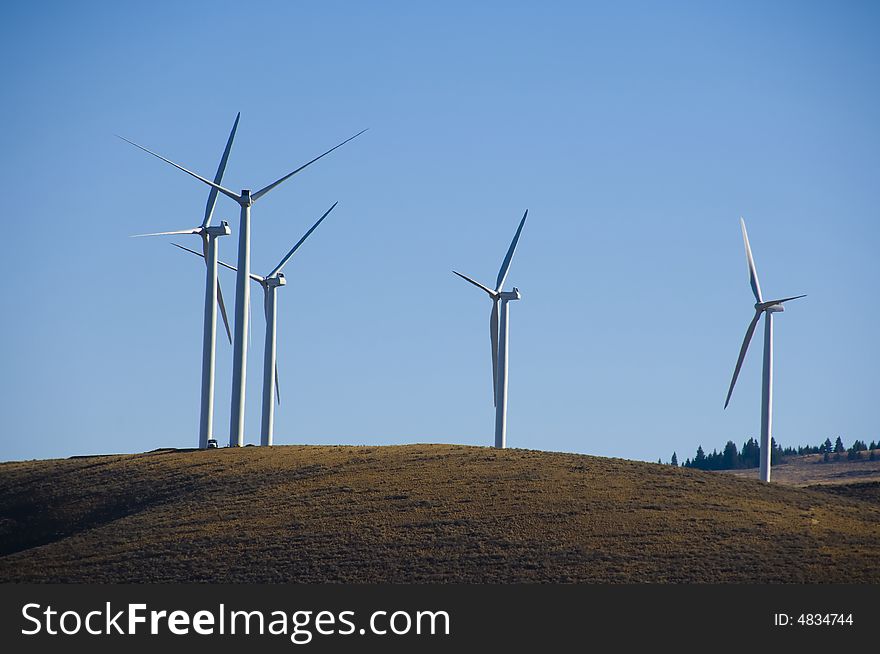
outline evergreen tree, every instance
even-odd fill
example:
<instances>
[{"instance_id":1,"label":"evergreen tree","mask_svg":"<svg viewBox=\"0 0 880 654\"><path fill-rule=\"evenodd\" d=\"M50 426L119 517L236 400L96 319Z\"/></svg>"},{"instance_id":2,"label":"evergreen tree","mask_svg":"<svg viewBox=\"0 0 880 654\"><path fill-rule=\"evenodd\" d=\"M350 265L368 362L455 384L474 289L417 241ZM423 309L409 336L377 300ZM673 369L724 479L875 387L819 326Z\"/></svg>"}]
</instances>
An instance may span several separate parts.
<instances>
[{"instance_id":1,"label":"evergreen tree","mask_svg":"<svg viewBox=\"0 0 880 654\"><path fill-rule=\"evenodd\" d=\"M851 447L848 451L848 459L853 460L860 459L861 457L860 452L868 449L867 445L863 441L856 439Z\"/></svg>"},{"instance_id":2,"label":"evergreen tree","mask_svg":"<svg viewBox=\"0 0 880 654\"><path fill-rule=\"evenodd\" d=\"M760 446L757 440L750 437L738 452L735 442L729 440L721 452L715 449L707 456L701 444L698 448L694 459L688 458L680 466L705 470L720 470L759 467L761 457ZM865 441L856 439L850 449L845 448L841 437L836 437L836 443L832 443L829 437L822 444L815 446L810 445L782 447L771 437L771 465L777 465L785 461L787 457L801 455L822 454L822 462L834 461L841 461L844 452L850 460L862 458L861 451L866 450L873 452L880 448L880 441L872 441L869 446ZM670 465L678 465L677 453L674 451ZM880 456L874 455L874 461Z\"/></svg>"},{"instance_id":3,"label":"evergreen tree","mask_svg":"<svg viewBox=\"0 0 880 654\"><path fill-rule=\"evenodd\" d=\"M724 449L722 456L722 469L734 469L739 467L739 454L736 446L733 441L728 441Z\"/></svg>"},{"instance_id":4,"label":"evergreen tree","mask_svg":"<svg viewBox=\"0 0 880 654\"><path fill-rule=\"evenodd\" d=\"M776 442L775 438L771 437L771 465L776 465L782 461L782 451Z\"/></svg>"},{"instance_id":5,"label":"evergreen tree","mask_svg":"<svg viewBox=\"0 0 880 654\"><path fill-rule=\"evenodd\" d=\"M760 451L757 441L753 438L749 438L747 442L744 443L741 455L742 467L747 468L759 467Z\"/></svg>"}]
</instances>

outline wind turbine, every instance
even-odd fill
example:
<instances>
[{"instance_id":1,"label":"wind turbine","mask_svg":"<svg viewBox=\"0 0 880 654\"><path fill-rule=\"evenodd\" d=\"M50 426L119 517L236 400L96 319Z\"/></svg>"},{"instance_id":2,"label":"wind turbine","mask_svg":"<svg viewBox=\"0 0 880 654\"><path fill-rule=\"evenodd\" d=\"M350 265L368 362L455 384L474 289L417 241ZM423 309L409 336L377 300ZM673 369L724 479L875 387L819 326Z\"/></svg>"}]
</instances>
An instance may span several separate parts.
<instances>
[{"instance_id":1,"label":"wind turbine","mask_svg":"<svg viewBox=\"0 0 880 654\"><path fill-rule=\"evenodd\" d=\"M274 410L273 393L280 405L280 395L276 357L277 307L276 289L287 284L285 277L281 271L294 254L311 234L338 204L338 201L332 205L289 251L269 274L264 277L250 272L250 278L261 285L264 293L264 311L266 319L266 327L264 357L261 431L261 446L269 446L273 445L274 425ZM172 245L201 257L198 252L177 244ZM220 261L220 265L237 272L237 269L233 266Z\"/></svg>"},{"instance_id":2,"label":"wind turbine","mask_svg":"<svg viewBox=\"0 0 880 654\"><path fill-rule=\"evenodd\" d=\"M254 193L245 188L239 193L233 192L136 143L122 137L125 141L154 156L210 186L240 204L240 217L235 316L235 333L233 363L232 397L230 417L230 447L243 445L246 389L246 373L248 328L248 312L250 301L250 288L248 282L250 270L250 208L256 201L288 179L341 146L352 140L367 130L365 129L342 142Z\"/></svg>"},{"instance_id":3,"label":"wind turbine","mask_svg":"<svg viewBox=\"0 0 880 654\"><path fill-rule=\"evenodd\" d=\"M231 233L228 224L223 220L219 226L209 226L215 208L218 192L216 188L211 188L206 206L204 217L201 225L190 229L136 235L137 237L150 236L193 234L201 237L203 254L206 265L206 276L204 316L199 448L204 449L208 447L208 441L213 438L213 420L216 336L216 307L218 302L229 342L232 341L225 305L217 276L218 246L216 239ZM236 118L229 136L214 180L214 184L220 184L226 167L240 117L240 112Z\"/></svg>"},{"instance_id":4,"label":"wind turbine","mask_svg":"<svg viewBox=\"0 0 880 654\"><path fill-rule=\"evenodd\" d=\"M754 316L746 331L727 396L724 407L727 408L745 356L759 319L764 315L764 337L761 422L760 459L760 479L765 482L770 482L771 452L773 349L773 314L784 311L783 303L806 296L802 295L767 301L763 299L744 221L741 217L741 225L749 272L751 288L756 300Z\"/></svg>"},{"instance_id":5,"label":"wind turbine","mask_svg":"<svg viewBox=\"0 0 880 654\"><path fill-rule=\"evenodd\" d=\"M508 373L508 337L509 329L508 302L521 299L521 294L515 286L512 292L504 292L502 288L507 276L513 255L528 213L526 209L521 220L498 273L494 290L457 271L452 272L486 292L492 300L493 305L490 317L490 338L492 354L493 376L493 397L496 411L495 422L495 447L501 449L506 448L506 424ZM500 328L499 325L499 305L500 307Z\"/></svg>"}]
</instances>

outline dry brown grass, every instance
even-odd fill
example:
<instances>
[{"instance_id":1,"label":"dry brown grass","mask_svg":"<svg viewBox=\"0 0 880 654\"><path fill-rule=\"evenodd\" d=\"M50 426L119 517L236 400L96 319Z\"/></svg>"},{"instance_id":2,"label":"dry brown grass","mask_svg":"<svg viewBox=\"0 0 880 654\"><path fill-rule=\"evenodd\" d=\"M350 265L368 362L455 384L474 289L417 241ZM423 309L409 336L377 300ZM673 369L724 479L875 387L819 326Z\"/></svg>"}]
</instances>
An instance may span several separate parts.
<instances>
[{"instance_id":1,"label":"dry brown grass","mask_svg":"<svg viewBox=\"0 0 880 654\"><path fill-rule=\"evenodd\" d=\"M868 500L662 465L568 454L441 445L383 447L324 447L308 446L182 451L0 464L0 581L41 582L553 582L880 582L880 505Z\"/></svg>"},{"instance_id":2,"label":"dry brown grass","mask_svg":"<svg viewBox=\"0 0 880 654\"><path fill-rule=\"evenodd\" d=\"M787 458L785 463L773 466L771 472L771 480L775 483L800 487L807 487L817 485L830 485L880 482L880 460L870 461L866 455L857 460L848 460L844 452L840 461L832 460L826 463L821 454L799 456ZM758 477L758 468L723 472L750 479Z\"/></svg>"}]
</instances>

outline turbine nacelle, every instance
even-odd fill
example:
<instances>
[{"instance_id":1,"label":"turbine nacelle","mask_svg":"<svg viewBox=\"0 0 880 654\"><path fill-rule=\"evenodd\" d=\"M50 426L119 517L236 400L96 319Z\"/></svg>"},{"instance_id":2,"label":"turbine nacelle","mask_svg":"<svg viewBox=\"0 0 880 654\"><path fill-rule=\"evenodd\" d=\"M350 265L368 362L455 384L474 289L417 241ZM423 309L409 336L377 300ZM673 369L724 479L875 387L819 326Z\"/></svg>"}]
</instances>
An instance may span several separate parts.
<instances>
[{"instance_id":1,"label":"turbine nacelle","mask_svg":"<svg viewBox=\"0 0 880 654\"><path fill-rule=\"evenodd\" d=\"M283 273L277 273L277 275L267 277L263 279L263 284L268 288L278 287L286 285L286 281L285 277Z\"/></svg>"},{"instance_id":2,"label":"turbine nacelle","mask_svg":"<svg viewBox=\"0 0 880 654\"><path fill-rule=\"evenodd\" d=\"M208 236L217 237L229 235L231 234L231 230L227 221L221 221L220 226L211 226L202 228L202 233Z\"/></svg>"},{"instance_id":3,"label":"turbine nacelle","mask_svg":"<svg viewBox=\"0 0 880 654\"><path fill-rule=\"evenodd\" d=\"M521 294L518 288L514 287L512 291L507 292L507 291L500 292L497 297L501 300L506 301L521 300Z\"/></svg>"},{"instance_id":4,"label":"turbine nacelle","mask_svg":"<svg viewBox=\"0 0 880 654\"><path fill-rule=\"evenodd\" d=\"M756 312L767 312L771 313L784 311L783 304L789 301L806 297L806 295L801 295L790 297L763 302L759 302L754 305Z\"/></svg>"}]
</instances>

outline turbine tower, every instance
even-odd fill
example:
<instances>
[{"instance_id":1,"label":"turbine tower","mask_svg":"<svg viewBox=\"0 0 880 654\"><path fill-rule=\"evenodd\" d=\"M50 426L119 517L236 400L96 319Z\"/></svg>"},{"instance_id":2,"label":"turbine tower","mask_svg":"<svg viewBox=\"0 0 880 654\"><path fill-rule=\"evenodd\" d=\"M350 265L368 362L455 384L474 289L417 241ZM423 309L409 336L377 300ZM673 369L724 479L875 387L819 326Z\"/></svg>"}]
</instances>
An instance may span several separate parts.
<instances>
[{"instance_id":1,"label":"turbine tower","mask_svg":"<svg viewBox=\"0 0 880 654\"><path fill-rule=\"evenodd\" d=\"M452 272L486 292L492 300L493 305L490 317L490 339L492 355L493 379L493 398L495 406L495 447L501 449L506 448L506 428L508 369L508 345L509 325L508 302L521 299L521 294L515 286L512 292L506 292L502 290L516 247L528 213L526 209L521 220L498 273L494 290L457 271Z\"/></svg>"},{"instance_id":2,"label":"turbine tower","mask_svg":"<svg viewBox=\"0 0 880 654\"><path fill-rule=\"evenodd\" d=\"M280 395L276 355L277 311L276 289L287 284L282 269L304 242L338 204L338 202L332 205L291 249L268 275L264 276L250 273L250 278L261 285L264 293L264 311L266 319L266 327L264 357L261 432L261 446L269 446L273 445L274 425L274 409L273 394L280 405ZM196 251L177 244L172 245L201 257ZM221 262L219 264L236 272L235 266Z\"/></svg>"},{"instance_id":3,"label":"turbine tower","mask_svg":"<svg viewBox=\"0 0 880 654\"><path fill-rule=\"evenodd\" d=\"M210 186L240 204L239 243L236 288L235 327L232 391L232 398L230 416L230 447L244 445L244 428L246 384L247 345L249 328L248 317L250 298L250 288L248 282L250 271L250 216L251 206L262 197L285 181L336 149L347 143L366 131L365 129L344 141L261 189L253 193L247 188L238 193L231 191L136 143L122 137L120 138L154 156Z\"/></svg>"},{"instance_id":4,"label":"turbine tower","mask_svg":"<svg viewBox=\"0 0 880 654\"><path fill-rule=\"evenodd\" d=\"M229 342L232 341L225 305L217 276L218 246L216 239L231 233L227 222L223 221L220 226L210 226L217 198L217 188L211 188L206 206L204 217L200 226L188 229L137 235L135 237L191 234L200 236L202 243L202 250L206 265L206 276L203 339L199 448L206 449L213 435L214 395L217 305L220 309ZM240 112L236 118L229 136L214 180L214 184L221 184L240 117Z\"/></svg>"},{"instance_id":5,"label":"turbine tower","mask_svg":"<svg viewBox=\"0 0 880 654\"><path fill-rule=\"evenodd\" d=\"M765 482L770 482L771 454L773 350L773 314L784 311L783 303L806 296L802 295L767 301L763 299L744 221L741 217L741 226L749 271L750 283L756 302L754 306L755 314L747 329L730 385L724 407L727 408L745 356L759 319L764 315L764 341L762 387L760 458L760 479Z\"/></svg>"}]
</instances>

